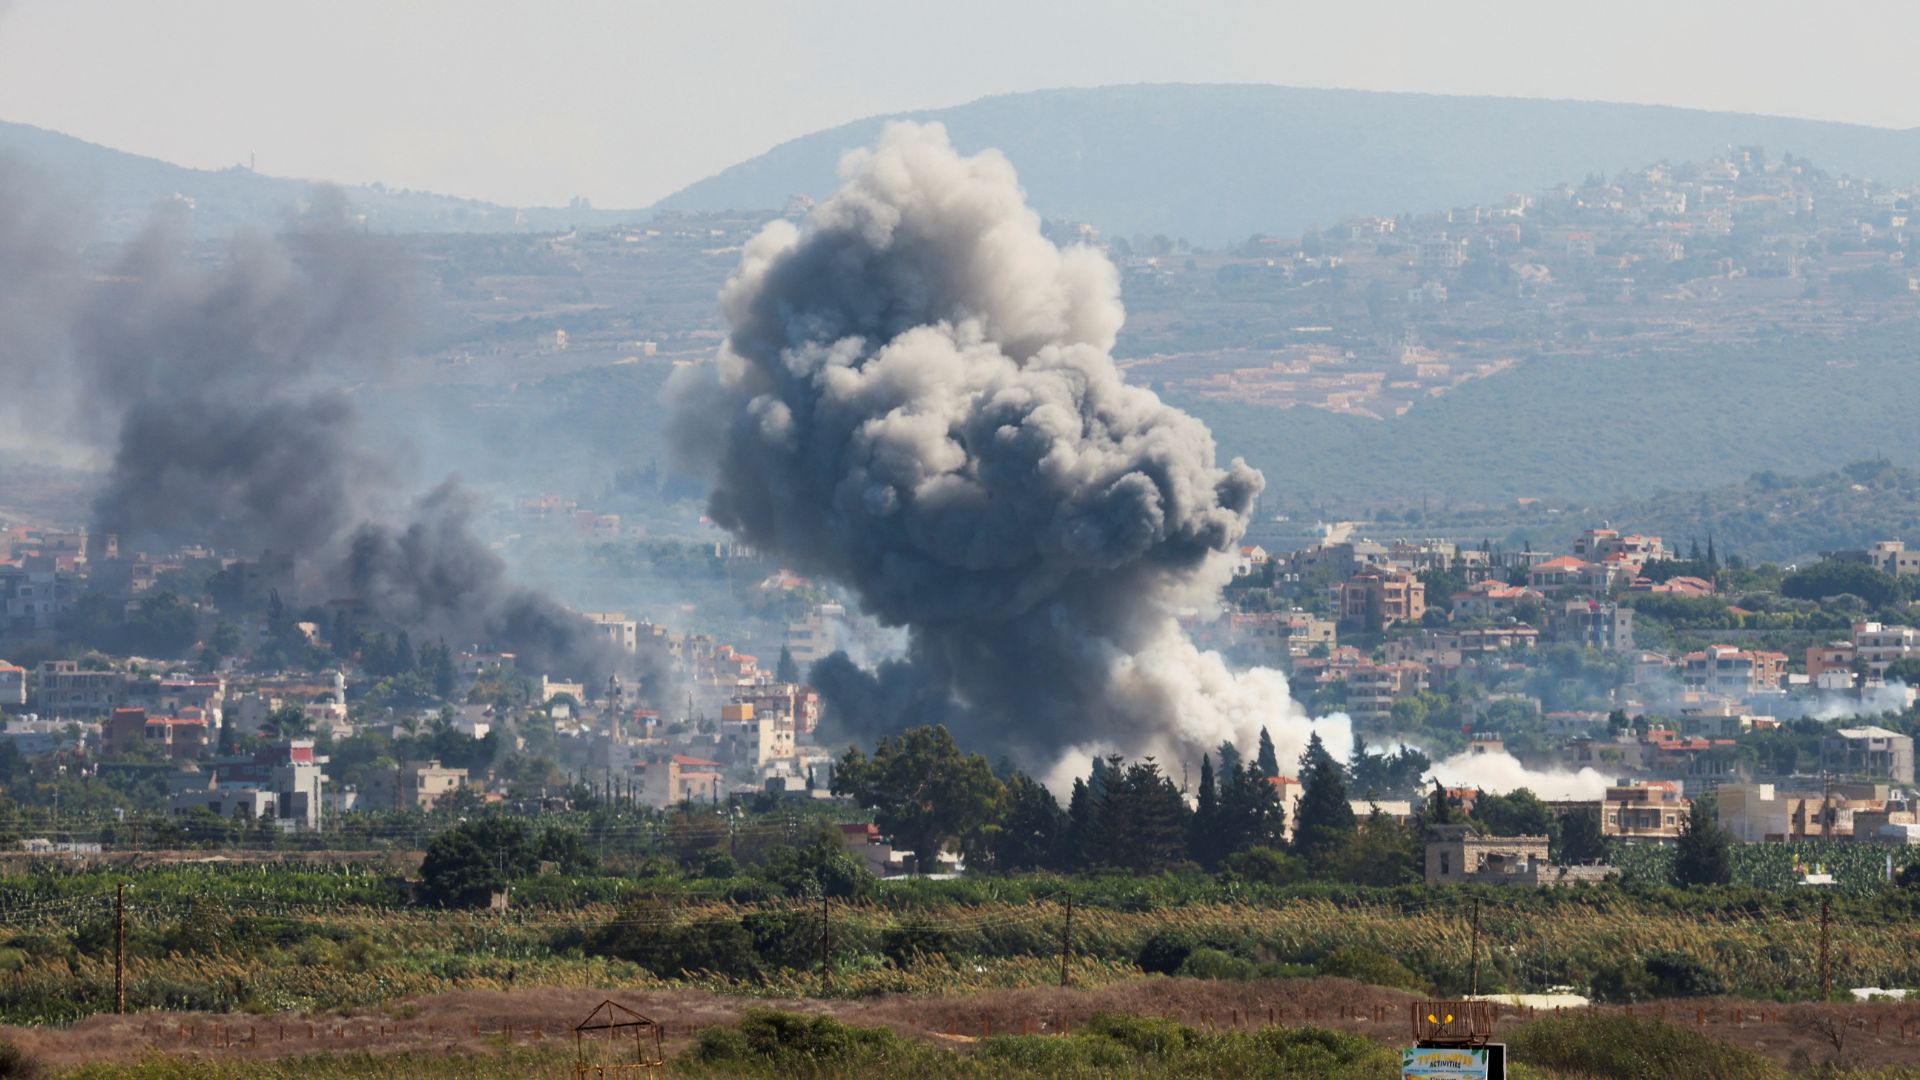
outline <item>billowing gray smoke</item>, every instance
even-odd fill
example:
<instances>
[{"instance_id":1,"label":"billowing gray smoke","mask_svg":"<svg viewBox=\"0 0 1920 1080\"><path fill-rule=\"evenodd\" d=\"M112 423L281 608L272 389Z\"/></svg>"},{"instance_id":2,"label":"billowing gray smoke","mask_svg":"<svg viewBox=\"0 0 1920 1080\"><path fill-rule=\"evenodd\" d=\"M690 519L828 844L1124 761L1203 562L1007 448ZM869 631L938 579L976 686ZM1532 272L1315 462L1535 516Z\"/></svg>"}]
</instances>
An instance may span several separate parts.
<instances>
[{"instance_id":1,"label":"billowing gray smoke","mask_svg":"<svg viewBox=\"0 0 1920 1080\"><path fill-rule=\"evenodd\" d=\"M103 273L92 273L33 174L16 163L0 160L0 377L13 389L0 420L39 443L75 441L102 448L107 478L95 502L95 529L134 544L195 542L293 557L315 589L358 596L374 617L459 643L486 643L525 655L544 669L598 680L621 666L611 643L577 615L510 582L504 563L472 535L466 499L451 484L407 507L394 458L360 423L355 388L391 370L407 339L421 292L412 266L387 244L349 228L346 204L324 189L286 237L241 236L210 262L197 258L179 214L166 212Z\"/></svg>"},{"instance_id":2,"label":"billowing gray smoke","mask_svg":"<svg viewBox=\"0 0 1920 1080\"><path fill-rule=\"evenodd\" d=\"M869 614L911 632L908 658L865 672L838 655L813 669L833 723L853 737L939 720L981 745L1045 765L1097 749L1170 755L1250 736L1265 722L1284 738L1291 706L1277 672L1238 676L1192 646L1173 619L1179 606L1219 588L1263 480L1240 460L1221 467L1205 425L1122 379L1109 353L1123 320L1116 271L1098 251L1050 244L1002 155L958 156L939 126L894 125L873 151L848 157L845 186L801 227L775 221L749 245L721 300L731 333L715 364L687 371L675 386L678 436L713 472L712 518L744 540L849 587Z\"/></svg>"},{"instance_id":3,"label":"billowing gray smoke","mask_svg":"<svg viewBox=\"0 0 1920 1080\"><path fill-rule=\"evenodd\" d=\"M378 598L378 609L390 620L449 638L471 637L508 644L537 671L569 671L595 684L622 667L609 639L595 627L542 594L511 584L502 559L478 541L468 526L471 499L451 481L420 499L403 527L367 524L355 531L348 548L346 571L356 596ZM650 655L640 670L644 679L664 679L665 658Z\"/></svg>"},{"instance_id":4,"label":"billowing gray smoke","mask_svg":"<svg viewBox=\"0 0 1920 1080\"><path fill-rule=\"evenodd\" d=\"M96 500L96 527L132 543L192 541L310 555L327 551L347 529L376 510L369 502L385 491L382 462L359 427L349 392L351 382L385 372L405 339L417 289L407 264L375 240L346 231L343 206L334 206L331 220L308 218L286 241L243 236L212 266L195 265L182 214L166 215L129 248L114 271L90 291L82 310L73 354L96 416L113 419L116 437L108 483Z\"/></svg>"}]
</instances>

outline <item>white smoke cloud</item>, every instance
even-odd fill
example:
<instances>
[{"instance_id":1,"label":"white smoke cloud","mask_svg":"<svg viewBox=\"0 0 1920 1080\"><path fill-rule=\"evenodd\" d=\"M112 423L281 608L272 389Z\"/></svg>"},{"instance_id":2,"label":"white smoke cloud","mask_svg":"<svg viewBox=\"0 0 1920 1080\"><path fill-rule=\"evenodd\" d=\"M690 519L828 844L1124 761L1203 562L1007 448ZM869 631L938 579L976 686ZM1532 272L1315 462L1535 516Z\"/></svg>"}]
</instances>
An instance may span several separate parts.
<instances>
[{"instance_id":1,"label":"white smoke cloud","mask_svg":"<svg viewBox=\"0 0 1920 1080\"><path fill-rule=\"evenodd\" d=\"M1504 752L1490 753L1461 752L1434 764L1431 775L1448 787L1473 787L1491 794L1505 794L1524 787L1544 800L1598 800L1613 780L1590 767L1576 771L1558 770L1541 771L1529 769L1510 754Z\"/></svg>"}]
</instances>

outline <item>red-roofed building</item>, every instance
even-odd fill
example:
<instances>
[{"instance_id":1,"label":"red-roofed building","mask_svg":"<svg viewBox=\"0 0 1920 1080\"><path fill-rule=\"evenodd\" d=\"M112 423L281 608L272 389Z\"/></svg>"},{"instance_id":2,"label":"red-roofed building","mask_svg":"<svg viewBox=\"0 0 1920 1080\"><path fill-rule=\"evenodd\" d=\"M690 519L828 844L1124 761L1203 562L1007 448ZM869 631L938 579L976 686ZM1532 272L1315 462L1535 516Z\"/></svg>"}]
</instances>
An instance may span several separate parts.
<instances>
[{"instance_id":1,"label":"red-roofed building","mask_svg":"<svg viewBox=\"0 0 1920 1080\"><path fill-rule=\"evenodd\" d=\"M1453 618L1460 619L1513 617L1516 606L1526 600L1542 600L1544 595L1528 587L1510 585L1496 579L1488 579L1476 583L1464 590L1454 593L1450 598L1450 613Z\"/></svg>"},{"instance_id":2,"label":"red-roofed building","mask_svg":"<svg viewBox=\"0 0 1920 1080\"><path fill-rule=\"evenodd\" d=\"M1676 576L1665 581L1656 583L1645 577L1636 577L1628 588L1630 592L1690 596L1710 596L1715 594L1716 589L1712 581L1692 576Z\"/></svg>"},{"instance_id":3,"label":"red-roofed building","mask_svg":"<svg viewBox=\"0 0 1920 1080\"><path fill-rule=\"evenodd\" d=\"M668 806L683 802L705 802L717 804L724 798L722 768L720 762L688 755L674 754L664 761L651 763L645 767L644 786L647 802L656 806Z\"/></svg>"},{"instance_id":4,"label":"red-roofed building","mask_svg":"<svg viewBox=\"0 0 1920 1080\"><path fill-rule=\"evenodd\" d=\"M211 725L204 710L193 708L181 710L180 716L150 717L144 708L117 708L103 727L103 742L108 753L125 753L140 745L152 747L172 758L191 758L200 756L208 748Z\"/></svg>"}]
</instances>

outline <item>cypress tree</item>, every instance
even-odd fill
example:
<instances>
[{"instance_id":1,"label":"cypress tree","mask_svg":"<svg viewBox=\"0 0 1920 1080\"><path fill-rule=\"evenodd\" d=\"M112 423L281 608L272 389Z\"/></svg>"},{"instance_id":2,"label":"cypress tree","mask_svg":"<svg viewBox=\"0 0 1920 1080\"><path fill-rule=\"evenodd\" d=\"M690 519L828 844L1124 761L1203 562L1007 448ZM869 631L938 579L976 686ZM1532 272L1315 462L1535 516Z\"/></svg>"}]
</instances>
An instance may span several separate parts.
<instances>
[{"instance_id":1,"label":"cypress tree","mask_svg":"<svg viewBox=\"0 0 1920 1080\"><path fill-rule=\"evenodd\" d=\"M1267 728L1263 726L1260 733L1257 761L1259 771L1264 777L1272 778L1280 775L1275 746ZM1316 734L1314 744L1318 746L1318 738Z\"/></svg>"},{"instance_id":2,"label":"cypress tree","mask_svg":"<svg viewBox=\"0 0 1920 1080\"><path fill-rule=\"evenodd\" d=\"M1093 832L1095 826L1093 797L1086 782L1076 777L1070 796L1067 812L1066 835L1061 859L1068 869L1082 869L1090 865L1090 851Z\"/></svg>"},{"instance_id":3,"label":"cypress tree","mask_svg":"<svg viewBox=\"0 0 1920 1080\"><path fill-rule=\"evenodd\" d=\"M1203 754L1194 815L1192 819L1188 848L1190 858L1210 870L1217 868L1221 857L1221 807L1211 755Z\"/></svg>"},{"instance_id":4,"label":"cypress tree","mask_svg":"<svg viewBox=\"0 0 1920 1080\"><path fill-rule=\"evenodd\" d=\"M1240 751L1229 741L1223 741L1215 751L1219 759L1218 775L1223 778L1227 777L1234 769L1242 764L1243 757Z\"/></svg>"},{"instance_id":5,"label":"cypress tree","mask_svg":"<svg viewBox=\"0 0 1920 1080\"><path fill-rule=\"evenodd\" d=\"M1301 760L1303 791L1298 808L1294 839L1295 851L1319 869L1341 848L1356 828L1356 820L1349 802L1342 770L1327 752L1316 732Z\"/></svg>"},{"instance_id":6,"label":"cypress tree","mask_svg":"<svg viewBox=\"0 0 1920 1080\"><path fill-rule=\"evenodd\" d=\"M1716 821L1712 797L1703 797L1693 802L1677 841L1673 866L1675 883L1685 886L1728 884L1731 880L1731 834Z\"/></svg>"}]
</instances>

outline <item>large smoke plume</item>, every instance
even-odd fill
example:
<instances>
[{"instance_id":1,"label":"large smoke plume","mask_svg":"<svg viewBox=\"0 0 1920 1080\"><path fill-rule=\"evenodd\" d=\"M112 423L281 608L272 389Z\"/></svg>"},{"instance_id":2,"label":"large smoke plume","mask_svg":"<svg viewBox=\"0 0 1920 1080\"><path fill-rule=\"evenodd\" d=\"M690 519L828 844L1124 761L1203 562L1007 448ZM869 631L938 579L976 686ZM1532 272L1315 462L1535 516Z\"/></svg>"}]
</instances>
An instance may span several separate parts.
<instances>
[{"instance_id":1,"label":"large smoke plume","mask_svg":"<svg viewBox=\"0 0 1920 1080\"><path fill-rule=\"evenodd\" d=\"M1182 605L1218 592L1263 480L1239 459L1221 465L1205 425L1122 378L1109 352L1123 321L1116 270L1099 251L1050 244L1023 198L1011 165L995 151L962 158L938 126L897 125L842 166L847 183L800 227L775 221L750 243L721 300L731 333L716 361L676 383L678 442L698 452L713 474L712 518L744 540L849 587L869 614L911 632L907 657L866 671L835 655L812 671L840 732L857 738L919 722L941 721L979 745L1045 768L1107 750L1189 759L1227 738L1247 745L1264 724L1291 753L1303 747L1309 729L1278 672L1231 673L1216 654L1198 652L1175 621Z\"/></svg>"},{"instance_id":2,"label":"large smoke plume","mask_svg":"<svg viewBox=\"0 0 1920 1080\"><path fill-rule=\"evenodd\" d=\"M106 471L93 513L96 533L118 535L125 545L200 543L256 554L267 551L296 560L309 591L356 596L374 617L464 643L487 643L520 653L546 669L598 679L619 666L612 644L585 621L537 593L512 585L504 563L469 531L470 501L450 484L418 500L408 499L396 445L385 445L360 423L356 394L402 358L422 291L415 270L396 248L352 228L344 199L324 188L284 236L241 234L209 259L194 247L181 208L158 211L151 226L100 273L79 254L71 220L29 169L0 158L0 376L11 389L0 419L33 446L77 445Z\"/></svg>"}]
</instances>

